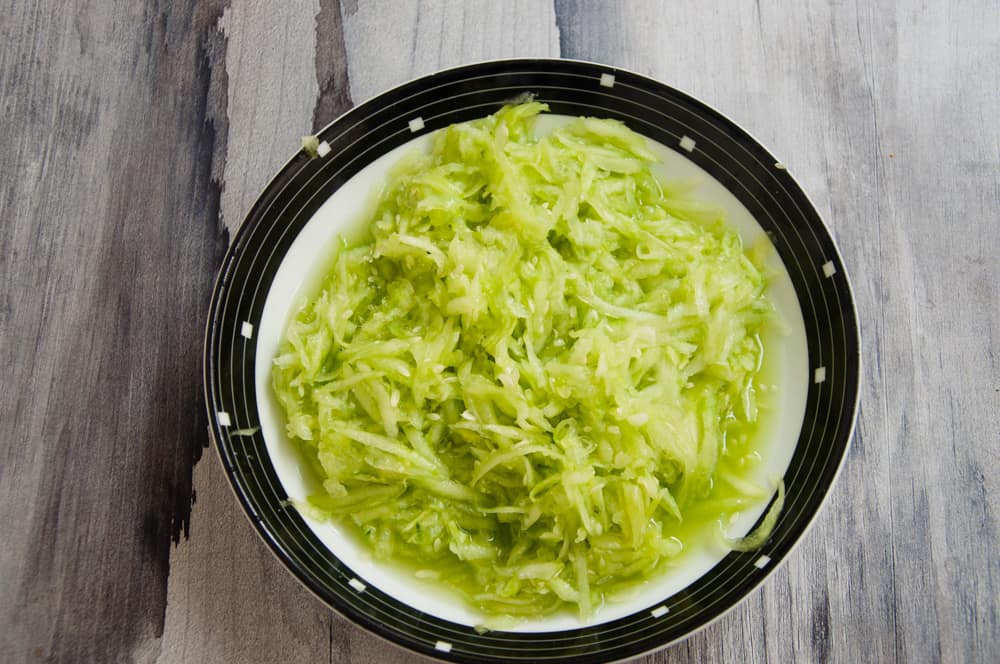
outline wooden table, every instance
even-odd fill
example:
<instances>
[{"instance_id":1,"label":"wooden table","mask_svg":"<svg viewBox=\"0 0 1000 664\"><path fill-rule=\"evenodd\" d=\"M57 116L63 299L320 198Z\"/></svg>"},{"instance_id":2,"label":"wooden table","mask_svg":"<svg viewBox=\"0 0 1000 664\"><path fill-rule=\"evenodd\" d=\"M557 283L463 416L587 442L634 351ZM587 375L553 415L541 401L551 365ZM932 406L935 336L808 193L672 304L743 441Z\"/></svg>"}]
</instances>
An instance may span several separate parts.
<instances>
[{"instance_id":1,"label":"wooden table","mask_svg":"<svg viewBox=\"0 0 1000 664\"><path fill-rule=\"evenodd\" d=\"M201 392L202 338L211 285L227 243L262 186L308 134L382 89L438 68L495 57L534 55L593 59L651 75L702 99L750 130L793 171L831 227L851 271L862 329L864 368L859 426L846 465L826 507L789 561L731 614L687 641L647 658L648 662L995 661L1000 653L1000 514L1000 259L1000 11L995 0L844 2L575 2L292 0L128 1L4 2L0 30L3 121L0 125L0 360L6 368L0 391L0 662L411 662L416 658L338 618L295 582L251 531L208 444Z\"/></svg>"}]
</instances>

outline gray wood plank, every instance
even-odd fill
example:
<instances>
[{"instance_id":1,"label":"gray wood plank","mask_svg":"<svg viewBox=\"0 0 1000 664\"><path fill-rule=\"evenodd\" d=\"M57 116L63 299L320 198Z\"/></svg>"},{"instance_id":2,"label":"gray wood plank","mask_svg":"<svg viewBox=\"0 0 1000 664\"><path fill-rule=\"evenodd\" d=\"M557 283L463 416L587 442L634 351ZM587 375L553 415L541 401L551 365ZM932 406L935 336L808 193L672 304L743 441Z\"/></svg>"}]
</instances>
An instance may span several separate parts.
<instances>
[{"instance_id":1,"label":"gray wood plank","mask_svg":"<svg viewBox=\"0 0 1000 664\"><path fill-rule=\"evenodd\" d=\"M300 136L329 122L357 97L353 81L361 80L361 94L369 96L380 90L369 86L389 87L416 75L472 59L495 57L526 33L539 43L538 54L546 54L557 45L551 5L503 6L485 1L478 4L422 2L419 6L371 5L338 8L338 3L294 3L277 11L271 3L259 1L233 4L220 21L226 40L224 61L228 95L225 121L229 129L220 215L229 229L235 230L266 181L298 147ZM195 469L195 487L198 497L192 512L192 536L173 550L165 631L159 662L216 661L316 661L322 652L332 662L417 662L415 656L370 634L328 610L297 583L268 552L241 515L216 459L207 457ZM465 21L467 40L454 45L441 30L459 29L453 18L469 12ZM422 28L415 22L398 21L387 29L385 18L409 11L420 14ZM338 34L341 26L357 25L357 21L369 21L369 32ZM279 602L260 602L260 587L271 589L268 596L281 597ZM398 50L401 44L419 44L420 56ZM351 35L364 34L363 52ZM379 70L366 69L373 59L382 63ZM258 632L247 636L246 625L254 625ZM288 34L297 35L293 43L286 41ZM397 32L412 32L405 39Z\"/></svg>"},{"instance_id":2,"label":"gray wood plank","mask_svg":"<svg viewBox=\"0 0 1000 664\"><path fill-rule=\"evenodd\" d=\"M825 153L820 149L803 150L812 136L811 124L821 113L822 96L813 96L808 86L809 77L835 62L804 64L798 74L795 64L803 46L816 36L810 27L817 2L771 8L770 3L706 6L702 3L673 3L668 11L662 11L655 3L595 4L556 0L556 8L563 56L613 63L656 78L696 96L752 131L789 166L811 194L817 192L802 172L813 164L808 159ZM789 562L768 579L766 585L721 620L681 644L650 658L660 662L796 661L825 661L831 656L831 622L842 616L831 616L831 592L827 579L832 567L821 532L831 522L828 508ZM885 621L863 623L870 631L869 652L884 636ZM872 566L868 571L881 580L888 579L888 572ZM816 200L822 215L830 219L822 200ZM815 21L829 28L829 22Z\"/></svg>"},{"instance_id":3,"label":"gray wood plank","mask_svg":"<svg viewBox=\"0 0 1000 664\"><path fill-rule=\"evenodd\" d=\"M343 20L340 0L320 0L320 10L316 17L316 48L315 67L319 88L319 97L316 102L313 114L313 130L318 131L352 107L346 49L344 41Z\"/></svg>"},{"instance_id":4,"label":"gray wood plank","mask_svg":"<svg viewBox=\"0 0 1000 664\"><path fill-rule=\"evenodd\" d=\"M221 9L217 3L79 3L5 3L0 68L5 121L0 124L0 284L0 360L8 370L0 384L0 517L4 530L0 556L0 658L4 661L148 661L158 647L166 596L169 546L187 526L193 459L201 454L206 423L200 399L200 345L213 272L226 246L217 224L218 189L211 180L215 137L205 121L209 83L207 27Z\"/></svg>"},{"instance_id":5,"label":"gray wood plank","mask_svg":"<svg viewBox=\"0 0 1000 664\"><path fill-rule=\"evenodd\" d=\"M331 656L333 615L286 571L255 533L232 493L214 449L195 467L194 486L197 498L191 513L191 535L171 551L169 585L163 638L158 662L313 662ZM266 0L246 0L227 7L216 27L225 47L216 64L224 72L226 105L221 110L228 128L219 215L228 230L234 233L267 181L301 145L301 135L312 133L315 115L336 111L346 103L342 91L335 88L344 72L343 51L336 48L337 36L319 31L320 24L329 28L329 7L321 8L319 2L296 2L278 6ZM319 81L328 81L321 93Z\"/></svg>"},{"instance_id":6,"label":"gray wood plank","mask_svg":"<svg viewBox=\"0 0 1000 664\"><path fill-rule=\"evenodd\" d=\"M228 480L214 451L209 451L195 469L194 481L198 496L192 512L191 537L172 550L170 558L170 576L164 629L157 663L216 662L324 662L333 652L332 613L284 569L256 534L228 484Z\"/></svg>"},{"instance_id":7,"label":"gray wood plank","mask_svg":"<svg viewBox=\"0 0 1000 664\"><path fill-rule=\"evenodd\" d=\"M351 97L358 103L409 79L441 69L466 63L508 57L540 56L555 57L559 55L558 35L551 3L528 0L515 0L510 2L445 0L379 0L364 2L345 0L343 4L344 37L350 73Z\"/></svg>"},{"instance_id":8,"label":"gray wood plank","mask_svg":"<svg viewBox=\"0 0 1000 664\"><path fill-rule=\"evenodd\" d=\"M879 271L877 308L868 311L878 335L874 338L877 382L870 403L881 397L883 413L872 414L888 424L882 440L890 454L883 479L891 488L891 563L894 576L895 652L901 661L939 657L946 661L994 661L1000 650L997 582L1000 578L1000 530L995 499L1000 488L1000 369L998 365L1000 309L1000 130L1000 13L992 1L951 6L910 4L881 13L872 32L871 69L875 103L877 234L851 229L854 239L878 246Z\"/></svg>"},{"instance_id":9,"label":"gray wood plank","mask_svg":"<svg viewBox=\"0 0 1000 664\"><path fill-rule=\"evenodd\" d=\"M1000 567L996 513L988 498L997 491L997 320L998 248L998 131L994 120L1000 113L998 11L988 2L927 6L902 1L871 8L849 4L760 2L754 5L675 3L665 12L646 2L605 5L556 1L563 55L616 63L655 76L703 99L757 134L794 172L834 231L853 277L864 343L864 381L858 434L832 499L790 561L748 602L683 645L656 656L655 661L904 661L987 661L1000 650L996 581Z\"/></svg>"},{"instance_id":10,"label":"gray wood plank","mask_svg":"<svg viewBox=\"0 0 1000 664\"><path fill-rule=\"evenodd\" d=\"M296 2L278 7L266 0L245 0L228 7L218 25L226 40L225 69L227 76L227 108L228 138L224 172L222 176L221 218L227 229L234 232L267 182L280 167L301 145L301 136L312 132L312 117L319 93L316 71L316 17L320 9L318 1Z\"/></svg>"}]
</instances>

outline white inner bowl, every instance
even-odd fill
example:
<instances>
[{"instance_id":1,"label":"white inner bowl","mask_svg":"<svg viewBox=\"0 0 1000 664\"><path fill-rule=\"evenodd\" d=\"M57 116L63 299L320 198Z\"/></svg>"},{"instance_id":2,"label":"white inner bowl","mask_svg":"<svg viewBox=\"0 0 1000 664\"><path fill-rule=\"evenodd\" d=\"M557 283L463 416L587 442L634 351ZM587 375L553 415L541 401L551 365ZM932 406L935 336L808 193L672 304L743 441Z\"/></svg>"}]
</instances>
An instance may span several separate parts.
<instances>
[{"instance_id":1,"label":"white inner bowl","mask_svg":"<svg viewBox=\"0 0 1000 664\"><path fill-rule=\"evenodd\" d=\"M375 160L335 192L305 225L281 263L266 300L257 335L256 390L261 429L275 470L290 499L303 500L317 488L304 473L298 451L286 434L282 413L271 388L271 363L277 352L288 321L305 301L314 295L325 274L317 274L317 266L326 266L341 237L354 238L362 234L376 196L391 167L409 150L429 150L432 134L427 133ZM770 381L779 388L760 430L761 463L747 473L747 479L772 488L783 475L793 454L803 419L808 383L808 357L803 319L792 283L775 251L770 262L775 274L768 291L784 330L772 330L765 340ZM423 612L464 625L475 626L489 622L489 617L463 602L458 594L442 587L439 582L418 579L404 567L380 563L343 525L302 517L321 542L366 583ZM541 632L571 629L614 620L659 604L700 578L725 557L726 551L711 536L695 543L673 564L626 595L607 600L586 623L574 613L566 611L512 625L510 631ZM662 161L654 169L664 180L695 181L690 197L722 207L729 225L738 232L747 247L767 236L746 208L716 180L682 154L649 139L649 145ZM744 536L767 507L768 497L740 513L728 525L728 536ZM536 126L538 135L572 119L566 116L543 115Z\"/></svg>"}]
</instances>

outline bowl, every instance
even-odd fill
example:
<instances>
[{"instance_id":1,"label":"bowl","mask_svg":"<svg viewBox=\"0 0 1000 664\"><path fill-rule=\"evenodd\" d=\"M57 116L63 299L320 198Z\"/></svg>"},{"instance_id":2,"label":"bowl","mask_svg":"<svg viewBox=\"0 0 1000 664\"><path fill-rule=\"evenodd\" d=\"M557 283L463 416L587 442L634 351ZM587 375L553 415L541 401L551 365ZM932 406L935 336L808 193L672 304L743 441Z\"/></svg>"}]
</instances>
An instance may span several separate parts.
<instances>
[{"instance_id":1,"label":"bowl","mask_svg":"<svg viewBox=\"0 0 1000 664\"><path fill-rule=\"evenodd\" d=\"M786 168L743 130L706 105L657 81L612 66L565 60L525 59L486 62L447 70L406 83L356 107L318 133L318 154L296 153L265 188L233 240L222 265L211 301L205 344L205 395L214 443L236 495L258 533L285 566L326 604L361 626L411 650L450 661L505 662L520 660L597 662L627 658L668 645L709 624L737 604L775 570L805 533L833 484L850 442L856 414L859 379L859 336L848 276L828 229ZM404 151L421 148L436 129L490 114L526 93L550 106L552 124L574 116L615 118L646 137L661 159L662 176L696 182L697 195L725 209L727 217L747 243L765 235L773 246L771 295L787 331L779 342L781 405L767 434L771 444L756 479L784 483L786 495L780 518L765 545L753 552L726 551L708 544L687 554L682 563L637 588L631 595L606 604L588 621L564 613L484 632L476 611L404 570L380 564L335 524L317 522L294 507L314 486L286 435L269 383L269 369L285 325L303 295L312 291L338 238L359 232L373 190ZM731 537L747 533L761 519L769 500L761 500L728 525Z\"/></svg>"}]
</instances>

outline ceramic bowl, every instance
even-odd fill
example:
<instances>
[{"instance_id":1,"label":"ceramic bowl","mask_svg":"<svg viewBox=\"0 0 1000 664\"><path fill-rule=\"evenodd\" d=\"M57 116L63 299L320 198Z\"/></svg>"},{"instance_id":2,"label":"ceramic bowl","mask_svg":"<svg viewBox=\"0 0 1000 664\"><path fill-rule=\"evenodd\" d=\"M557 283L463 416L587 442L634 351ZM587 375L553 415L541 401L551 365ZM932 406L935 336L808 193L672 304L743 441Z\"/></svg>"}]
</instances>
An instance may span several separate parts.
<instances>
[{"instance_id":1,"label":"ceramic bowl","mask_svg":"<svg viewBox=\"0 0 1000 664\"><path fill-rule=\"evenodd\" d=\"M743 130L706 105L662 83L611 66L563 60L528 59L486 62L447 70L409 82L361 104L319 132L319 157L297 152L266 187L231 243L213 293L205 344L205 394L214 440L232 487L258 533L286 567L321 600L357 624L404 647L445 660L476 662L551 661L591 662L624 659L665 646L709 624L746 597L784 560L817 514L845 457L855 420L859 378L859 336L850 285L835 244L812 204L781 163ZM759 472L761 481L783 479L787 491L783 510L769 541L758 551L743 553L705 548L660 578L647 582L626 600L606 604L587 622L567 614L522 623L503 630L476 630L482 618L451 595L438 593L402 570L381 565L335 524L315 522L299 513L290 500L305 498L312 485L287 437L269 385L269 367L292 309L317 281L317 272L339 236L357 233L365 204L400 153L426 145L429 134L448 125L484 116L526 93L547 104L554 115L615 118L649 139L661 158L665 176L696 180L700 195L724 208L746 243L764 234L775 247L772 295L789 331L777 346L782 356L782 412L769 435L774 438ZM750 531L768 505L765 499L730 524L732 535Z\"/></svg>"}]
</instances>

